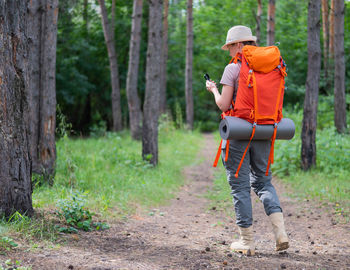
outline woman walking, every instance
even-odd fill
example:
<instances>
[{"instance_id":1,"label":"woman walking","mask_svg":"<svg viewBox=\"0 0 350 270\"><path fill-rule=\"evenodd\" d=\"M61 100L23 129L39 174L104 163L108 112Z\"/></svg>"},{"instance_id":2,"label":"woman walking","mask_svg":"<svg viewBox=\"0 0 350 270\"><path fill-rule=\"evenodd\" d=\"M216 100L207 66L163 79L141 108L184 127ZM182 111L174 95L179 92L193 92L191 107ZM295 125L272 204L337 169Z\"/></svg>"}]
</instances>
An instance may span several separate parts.
<instances>
[{"instance_id":1,"label":"woman walking","mask_svg":"<svg viewBox=\"0 0 350 270\"><path fill-rule=\"evenodd\" d=\"M226 170L227 178L231 188L236 216L236 223L239 229L240 235L239 241L231 243L231 250L235 252L240 252L249 255L255 255L255 248L252 224L253 223L252 212L252 206L250 192L252 188L264 205L265 213L269 216L276 241L276 251L286 250L289 246L288 236L285 231L282 210L276 191L271 182L271 169L265 174L268 163L271 144L270 140L264 141L253 140L249 145L249 140L245 141L231 140L228 145L224 140L222 146L222 153L226 153L226 145L229 149L227 158L223 159L223 163ZM222 92L220 94L214 82L210 81L206 83L207 90L214 94L215 102L222 112L227 112L235 101L237 94L239 77L241 66L241 61L234 61L237 63L231 63L226 66L220 82L222 85ZM242 50L245 45L251 45L256 46L256 37L252 35L251 29L245 26L233 26L227 33L226 42L221 49L229 51L231 58L242 55ZM247 146L249 146L241 165L241 160ZM235 174L240 164L239 175Z\"/></svg>"}]
</instances>

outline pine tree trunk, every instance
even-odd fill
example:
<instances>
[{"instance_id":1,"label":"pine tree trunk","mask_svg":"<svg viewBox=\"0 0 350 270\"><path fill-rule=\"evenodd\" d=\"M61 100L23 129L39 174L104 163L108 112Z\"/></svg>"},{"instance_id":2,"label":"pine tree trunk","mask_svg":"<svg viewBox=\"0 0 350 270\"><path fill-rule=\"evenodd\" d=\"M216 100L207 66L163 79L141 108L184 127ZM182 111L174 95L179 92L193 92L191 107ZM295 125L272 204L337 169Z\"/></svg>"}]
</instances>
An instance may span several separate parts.
<instances>
[{"instance_id":1,"label":"pine tree trunk","mask_svg":"<svg viewBox=\"0 0 350 270\"><path fill-rule=\"evenodd\" d=\"M109 59L111 78L112 91L111 95L112 105L113 127L113 131L120 131L122 128L121 105L120 94L119 73L118 69L117 58L115 47L114 32L114 16L115 4L115 0L113 0L112 5L112 16L111 23L108 19L107 12L104 0L98 0L100 5L101 11L101 17L103 28L106 45L108 53Z\"/></svg>"},{"instance_id":2,"label":"pine tree trunk","mask_svg":"<svg viewBox=\"0 0 350 270\"><path fill-rule=\"evenodd\" d=\"M322 12L323 40L323 57L324 79L326 83L325 84L325 91L326 93L330 90L330 85L328 76L328 72L329 66L328 68L329 50L329 13L328 0L322 0Z\"/></svg>"},{"instance_id":3,"label":"pine tree trunk","mask_svg":"<svg viewBox=\"0 0 350 270\"><path fill-rule=\"evenodd\" d=\"M305 171L316 165L316 138L317 116L318 97L321 59L320 36L320 14L321 2L318 0L309 0L308 9L308 69L306 85L306 89L304 103L304 112L301 137L302 141L301 155L302 167Z\"/></svg>"},{"instance_id":4,"label":"pine tree trunk","mask_svg":"<svg viewBox=\"0 0 350 270\"><path fill-rule=\"evenodd\" d=\"M344 41L344 15L345 11L344 0L335 1L334 8L334 68L335 66L334 73L334 122L336 128L339 133L344 133L346 130L346 108L345 85L345 64Z\"/></svg>"},{"instance_id":5,"label":"pine tree trunk","mask_svg":"<svg viewBox=\"0 0 350 270\"><path fill-rule=\"evenodd\" d=\"M275 44L275 0L269 0L268 9L268 16L267 33L268 31L267 40L267 45L270 46Z\"/></svg>"},{"instance_id":6,"label":"pine tree trunk","mask_svg":"<svg viewBox=\"0 0 350 270\"><path fill-rule=\"evenodd\" d=\"M167 70L168 48L168 20L169 4L169 0L164 0L163 22L163 33L162 40L163 44L162 53L163 51L162 59L161 78L161 82L160 101L160 113L165 113L167 108L166 96L167 84Z\"/></svg>"},{"instance_id":7,"label":"pine tree trunk","mask_svg":"<svg viewBox=\"0 0 350 270\"><path fill-rule=\"evenodd\" d=\"M29 113L28 130L28 135L32 165L32 169L34 173L41 174L42 168L39 158L40 110L40 99L41 93L40 89L41 85L41 39L42 21L43 11L41 5L41 0L32 0L28 5L27 36L28 34L28 58L30 65L28 65L28 75L30 79L27 83L26 87L28 92Z\"/></svg>"},{"instance_id":8,"label":"pine tree trunk","mask_svg":"<svg viewBox=\"0 0 350 270\"><path fill-rule=\"evenodd\" d=\"M42 19L41 46L41 68L40 107L40 122L39 145L39 153L40 161L44 171L44 175L49 177L48 181L53 181L55 169L56 153L55 139L56 119L56 82L55 78L56 70L56 55L57 33L58 5L58 0L46 0L43 7L44 13Z\"/></svg>"},{"instance_id":9,"label":"pine tree trunk","mask_svg":"<svg viewBox=\"0 0 350 270\"><path fill-rule=\"evenodd\" d=\"M335 0L331 0L331 6L329 14L330 18L329 19L330 23L329 28L330 33L329 36L329 49L330 61L333 62L334 60L334 10Z\"/></svg>"},{"instance_id":10,"label":"pine tree trunk","mask_svg":"<svg viewBox=\"0 0 350 270\"><path fill-rule=\"evenodd\" d=\"M142 121L142 116L140 100L138 95L137 86L138 79L139 61L140 52L141 30L143 0L134 0L133 6L132 25L130 44L129 55L128 73L127 77L126 88L128 102L129 114L130 129L132 138L137 140L141 139L142 131L141 127Z\"/></svg>"},{"instance_id":11,"label":"pine tree trunk","mask_svg":"<svg viewBox=\"0 0 350 270\"><path fill-rule=\"evenodd\" d=\"M258 6L256 18L256 33L257 41L256 41L259 46L261 39L261 24L262 8L262 4L261 0L257 0L258 4Z\"/></svg>"},{"instance_id":12,"label":"pine tree trunk","mask_svg":"<svg viewBox=\"0 0 350 270\"><path fill-rule=\"evenodd\" d=\"M161 67L160 63L162 58L162 10L163 0L148 0L149 6L148 38L147 60L146 73L146 91L145 95L144 108L142 146L142 155L145 160L149 160L151 164L155 165L158 164L158 128L159 106L160 79L160 71Z\"/></svg>"},{"instance_id":13,"label":"pine tree trunk","mask_svg":"<svg viewBox=\"0 0 350 270\"><path fill-rule=\"evenodd\" d=\"M30 79L27 85L30 104L30 117L28 122L30 143L33 166L33 171L44 176L45 180L52 184L55 172L56 151L55 140L56 114L56 86L55 82L56 66L56 52L57 30L58 6L58 0L50 0L46 1L38 0L29 1L28 8L28 16L27 31L29 39L29 58L30 64L28 68Z\"/></svg>"},{"instance_id":14,"label":"pine tree trunk","mask_svg":"<svg viewBox=\"0 0 350 270\"><path fill-rule=\"evenodd\" d=\"M0 42L1 46L0 53L0 145L1 152L0 159L0 215L4 215L8 217L16 211L30 215L33 213L32 203L31 168L30 155L29 151L27 123L28 119L28 93L26 87L26 82L29 78L27 71L28 60L27 56L28 52L28 47L27 38L25 34L27 21L27 1L22 1L2 0L0 3Z\"/></svg>"},{"instance_id":15,"label":"pine tree trunk","mask_svg":"<svg viewBox=\"0 0 350 270\"><path fill-rule=\"evenodd\" d=\"M192 76L193 54L193 17L192 13L193 5L193 0L187 0L187 31L186 54L186 62L185 85L186 107L186 120L188 128L192 130L193 129L194 115L192 85Z\"/></svg>"}]
</instances>

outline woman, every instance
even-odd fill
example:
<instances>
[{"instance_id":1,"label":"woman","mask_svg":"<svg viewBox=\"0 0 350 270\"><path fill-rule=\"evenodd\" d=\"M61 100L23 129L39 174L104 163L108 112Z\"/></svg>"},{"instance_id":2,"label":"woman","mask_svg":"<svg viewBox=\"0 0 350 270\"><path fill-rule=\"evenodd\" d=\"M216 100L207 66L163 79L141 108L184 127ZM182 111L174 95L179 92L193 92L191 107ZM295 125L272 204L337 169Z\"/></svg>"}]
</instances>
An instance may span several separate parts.
<instances>
[{"instance_id":1,"label":"woman","mask_svg":"<svg viewBox=\"0 0 350 270\"><path fill-rule=\"evenodd\" d=\"M264 205L265 212L270 218L276 241L276 251L286 250L289 246L288 238L285 231L282 210L276 191L271 182L271 169L266 177L265 170L267 166L271 143L270 141L252 141L242 164L238 178L235 177L235 173L241 160L244 151L248 144L248 141L240 141L230 140L228 157L226 163L223 159L223 163L226 170L228 181L231 187L236 216L236 223L238 226L240 234L240 240L231 244L231 250L249 255L255 255L255 248L252 224L252 207L250 193L251 187ZM238 60L237 63L233 63L226 66L220 83L223 85L221 95L213 81L207 81L206 86L208 90L214 94L215 101L221 111L226 112L230 107L232 102L236 97L241 64ZM234 26L228 31L226 42L222 47L223 50L228 50L232 58L242 53L242 48L246 45L255 45L256 37L252 35L251 29L244 26ZM224 154L226 151L226 143L224 140L222 148Z\"/></svg>"}]
</instances>

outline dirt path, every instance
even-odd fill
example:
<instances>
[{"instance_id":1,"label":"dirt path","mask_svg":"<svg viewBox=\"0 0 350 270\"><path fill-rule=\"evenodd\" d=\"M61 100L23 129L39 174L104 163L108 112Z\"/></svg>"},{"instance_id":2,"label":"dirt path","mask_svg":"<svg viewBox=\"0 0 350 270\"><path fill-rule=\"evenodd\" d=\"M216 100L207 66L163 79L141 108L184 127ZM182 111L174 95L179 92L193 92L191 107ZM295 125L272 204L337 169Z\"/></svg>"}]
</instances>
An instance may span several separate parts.
<instances>
[{"instance_id":1,"label":"dirt path","mask_svg":"<svg viewBox=\"0 0 350 270\"><path fill-rule=\"evenodd\" d=\"M287 197L282 186L274 181L284 210L286 227L291 240L291 248L286 252L277 254L274 250L273 237L268 219L264 213L262 205L252 193L254 217L255 238L257 246L257 256L249 257L229 253L229 245L237 236L237 229L232 218L219 211L208 210L208 201L204 196L212 183L213 176L212 159L217 146L211 135L206 135L205 147L199 155L206 159L201 165L185 169L184 174L188 179L187 183L169 205L156 209L150 209L151 214L134 216L128 222L115 224L108 231L100 232L81 233L77 240L73 240L66 245L57 250L43 250L32 253L17 253L24 265L32 265L33 269L93 269L97 270L118 269L258 269L350 269L350 224L337 224L330 213L307 202L298 202Z\"/></svg>"}]
</instances>

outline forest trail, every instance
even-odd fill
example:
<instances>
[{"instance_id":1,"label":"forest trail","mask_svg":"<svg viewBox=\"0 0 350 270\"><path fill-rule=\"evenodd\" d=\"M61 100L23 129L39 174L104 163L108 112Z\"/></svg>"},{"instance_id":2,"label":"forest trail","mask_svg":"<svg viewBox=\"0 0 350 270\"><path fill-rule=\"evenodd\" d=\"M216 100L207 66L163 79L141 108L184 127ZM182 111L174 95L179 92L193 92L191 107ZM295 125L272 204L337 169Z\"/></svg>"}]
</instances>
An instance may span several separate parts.
<instances>
[{"instance_id":1,"label":"forest trail","mask_svg":"<svg viewBox=\"0 0 350 270\"><path fill-rule=\"evenodd\" d=\"M229 245L239 234L233 218L220 211L209 209L209 201L205 196L213 181L213 169L211 165L217 148L217 144L212 135L205 135L205 144L198 157L205 159L199 165L187 168L183 171L187 181L173 200L166 206L155 209L150 209L151 214L141 214L131 217L127 222L112 224L110 229L102 232L80 233L76 240L72 240L57 250L53 249L38 250L31 252L11 254L22 261L22 265L33 265L33 270L44 269L93 269L97 270L118 269L226 269L350 269L350 224L337 224L331 213L324 208L320 208L314 203L305 201L301 202L286 196L284 187L274 179L274 184L278 190L285 217L286 229L289 235L291 248L286 252L280 253L275 252L272 232L268 218L264 214L263 206L258 200L256 195L252 193L255 237L257 247L256 256L250 257L234 254L229 251Z\"/></svg>"}]
</instances>

